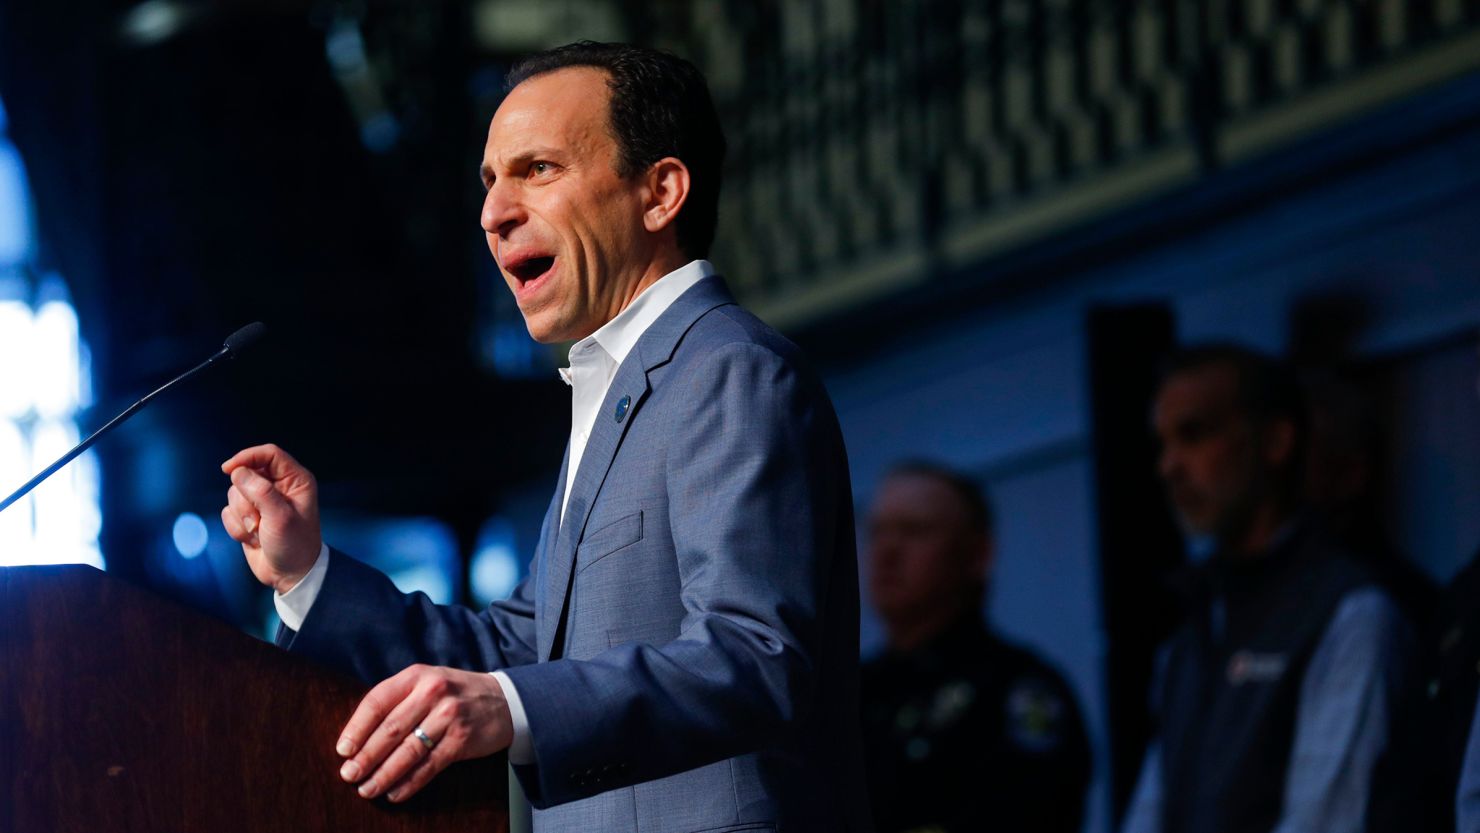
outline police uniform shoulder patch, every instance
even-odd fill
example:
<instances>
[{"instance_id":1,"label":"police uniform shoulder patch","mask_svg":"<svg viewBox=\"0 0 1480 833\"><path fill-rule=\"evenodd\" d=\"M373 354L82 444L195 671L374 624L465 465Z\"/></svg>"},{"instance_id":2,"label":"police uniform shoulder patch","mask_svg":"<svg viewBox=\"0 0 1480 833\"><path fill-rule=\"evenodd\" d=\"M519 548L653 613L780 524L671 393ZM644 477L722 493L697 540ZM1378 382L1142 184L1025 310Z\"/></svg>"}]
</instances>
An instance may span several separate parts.
<instances>
[{"instance_id":1,"label":"police uniform shoulder patch","mask_svg":"<svg viewBox=\"0 0 1480 833\"><path fill-rule=\"evenodd\" d=\"M1062 696L1048 682L1032 677L1025 677L1017 680L1009 687L1005 702L1007 736L1014 744L1027 751L1040 754L1052 751L1062 742L1067 706Z\"/></svg>"},{"instance_id":2,"label":"police uniform shoulder patch","mask_svg":"<svg viewBox=\"0 0 1480 833\"><path fill-rule=\"evenodd\" d=\"M954 681L943 686L937 690L933 698L927 720L927 726L932 731L942 731L952 726L965 716L976 699L976 691L974 686L964 681Z\"/></svg>"}]
</instances>

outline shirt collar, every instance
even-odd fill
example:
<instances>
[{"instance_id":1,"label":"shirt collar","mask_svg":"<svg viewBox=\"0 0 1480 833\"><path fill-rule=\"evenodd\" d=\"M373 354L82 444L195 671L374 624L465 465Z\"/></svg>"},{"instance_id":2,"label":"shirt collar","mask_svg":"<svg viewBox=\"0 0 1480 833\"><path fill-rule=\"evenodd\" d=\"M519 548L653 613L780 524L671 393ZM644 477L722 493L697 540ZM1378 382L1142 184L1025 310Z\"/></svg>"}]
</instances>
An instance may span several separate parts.
<instances>
[{"instance_id":1,"label":"shirt collar","mask_svg":"<svg viewBox=\"0 0 1480 833\"><path fill-rule=\"evenodd\" d=\"M613 366L620 366L644 333L676 300L699 281L717 274L715 267L707 260L697 259L665 275L641 292L618 315L591 334L572 345L569 358L573 365L578 363L586 344L595 343L611 360ZM562 368L559 375L570 385L569 368Z\"/></svg>"}]
</instances>

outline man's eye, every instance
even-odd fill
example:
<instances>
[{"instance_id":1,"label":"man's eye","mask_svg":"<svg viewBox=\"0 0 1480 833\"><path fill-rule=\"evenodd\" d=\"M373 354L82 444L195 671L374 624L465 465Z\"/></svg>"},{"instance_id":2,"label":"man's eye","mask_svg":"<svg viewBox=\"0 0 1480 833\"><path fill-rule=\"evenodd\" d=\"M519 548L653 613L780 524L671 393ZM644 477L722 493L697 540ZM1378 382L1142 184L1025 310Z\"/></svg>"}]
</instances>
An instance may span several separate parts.
<instances>
[{"instance_id":1,"label":"man's eye","mask_svg":"<svg viewBox=\"0 0 1480 833\"><path fill-rule=\"evenodd\" d=\"M531 172L535 175L545 175L554 169L552 164L545 162L535 162L530 167Z\"/></svg>"}]
</instances>

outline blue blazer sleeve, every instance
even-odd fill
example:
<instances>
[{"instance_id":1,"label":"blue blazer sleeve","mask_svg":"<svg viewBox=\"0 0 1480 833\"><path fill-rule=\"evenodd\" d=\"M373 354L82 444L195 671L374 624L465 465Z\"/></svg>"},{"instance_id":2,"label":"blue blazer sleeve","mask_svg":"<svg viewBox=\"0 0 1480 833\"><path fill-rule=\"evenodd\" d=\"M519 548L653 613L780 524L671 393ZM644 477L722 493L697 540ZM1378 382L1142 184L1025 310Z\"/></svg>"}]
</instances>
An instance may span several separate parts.
<instances>
[{"instance_id":1,"label":"blue blazer sleeve","mask_svg":"<svg viewBox=\"0 0 1480 833\"><path fill-rule=\"evenodd\" d=\"M530 579L523 581L508 600L495 603L479 613L460 606L436 605L423 593L402 594L384 574L336 550L330 560L324 583L299 632L281 629L277 644L369 682L377 682L417 663L484 671L535 661L534 609Z\"/></svg>"},{"instance_id":2,"label":"blue blazer sleeve","mask_svg":"<svg viewBox=\"0 0 1480 833\"><path fill-rule=\"evenodd\" d=\"M844 549L851 560L851 507L839 506L847 474L840 433L821 384L770 347L744 340L705 350L671 380L684 387L686 412L675 415L665 471L672 543L679 568L683 617L679 637L662 645L634 642L616 645L588 660L564 659L506 670L523 697L537 763L517 769L532 804L542 807L665 776L764 747L783 748L806 714L815 687L831 661L849 665L837 674L856 672L857 657L827 657L823 624L830 593L846 593L832 562ZM580 775L602 772L600 787ZM849 542L839 541L843 524L848 526Z\"/></svg>"}]
</instances>

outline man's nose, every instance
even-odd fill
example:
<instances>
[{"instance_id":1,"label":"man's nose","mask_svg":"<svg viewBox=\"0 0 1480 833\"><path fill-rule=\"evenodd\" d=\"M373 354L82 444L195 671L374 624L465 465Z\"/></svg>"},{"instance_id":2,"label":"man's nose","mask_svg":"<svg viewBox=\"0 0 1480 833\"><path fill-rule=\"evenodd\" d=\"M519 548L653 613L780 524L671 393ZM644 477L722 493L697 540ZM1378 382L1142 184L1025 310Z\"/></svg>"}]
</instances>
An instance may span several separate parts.
<instances>
[{"instance_id":1,"label":"man's nose","mask_svg":"<svg viewBox=\"0 0 1480 833\"><path fill-rule=\"evenodd\" d=\"M484 231L491 235L506 236L508 232L523 222L525 217L524 210L511 186L496 182L486 193L480 219L480 223Z\"/></svg>"}]
</instances>

